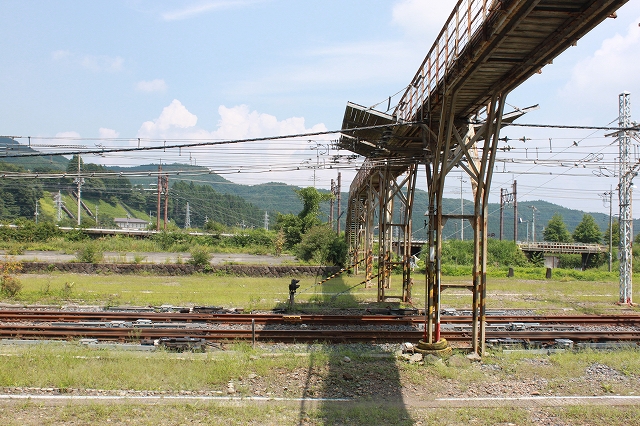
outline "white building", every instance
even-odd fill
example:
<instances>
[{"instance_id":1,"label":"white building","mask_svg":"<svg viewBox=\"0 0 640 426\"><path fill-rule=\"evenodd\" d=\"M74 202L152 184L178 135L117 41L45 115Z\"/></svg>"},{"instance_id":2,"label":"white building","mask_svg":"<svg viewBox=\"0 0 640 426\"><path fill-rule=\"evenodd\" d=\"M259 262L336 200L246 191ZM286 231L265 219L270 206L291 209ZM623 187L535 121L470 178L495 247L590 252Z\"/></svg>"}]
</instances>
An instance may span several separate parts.
<instances>
[{"instance_id":1,"label":"white building","mask_svg":"<svg viewBox=\"0 0 640 426\"><path fill-rule=\"evenodd\" d=\"M149 224L149 222L140 219L132 218L114 218L114 222L119 228L124 229L129 229L142 230L146 229Z\"/></svg>"}]
</instances>

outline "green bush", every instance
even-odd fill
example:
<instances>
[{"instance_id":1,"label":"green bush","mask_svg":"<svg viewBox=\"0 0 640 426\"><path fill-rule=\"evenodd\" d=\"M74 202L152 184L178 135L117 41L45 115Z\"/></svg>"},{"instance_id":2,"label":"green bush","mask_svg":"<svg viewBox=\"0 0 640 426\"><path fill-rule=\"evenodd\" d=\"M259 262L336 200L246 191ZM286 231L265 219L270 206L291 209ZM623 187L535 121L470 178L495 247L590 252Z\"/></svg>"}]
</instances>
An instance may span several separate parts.
<instances>
[{"instance_id":1,"label":"green bush","mask_svg":"<svg viewBox=\"0 0 640 426\"><path fill-rule=\"evenodd\" d=\"M11 258L7 258L6 260L0 263L0 292L10 297L14 297L21 291L22 287L20 280L16 277L14 275L20 272L22 268L22 264L18 261L16 261Z\"/></svg>"},{"instance_id":2,"label":"green bush","mask_svg":"<svg viewBox=\"0 0 640 426\"><path fill-rule=\"evenodd\" d=\"M83 241L89 239L89 236L81 229L77 228L64 233L65 240L70 241L74 241L72 242Z\"/></svg>"},{"instance_id":3,"label":"green bush","mask_svg":"<svg viewBox=\"0 0 640 426\"><path fill-rule=\"evenodd\" d=\"M442 244L442 255L441 260L442 264L453 265L473 265L474 260L474 245L473 241L448 240ZM425 256L428 255L428 250L424 250Z\"/></svg>"},{"instance_id":4,"label":"green bush","mask_svg":"<svg viewBox=\"0 0 640 426\"><path fill-rule=\"evenodd\" d=\"M22 285L17 277L9 276L5 277L0 278L0 288L1 292L9 297L14 297L22 290Z\"/></svg>"},{"instance_id":5,"label":"green bush","mask_svg":"<svg viewBox=\"0 0 640 426\"><path fill-rule=\"evenodd\" d=\"M168 251L173 247L177 245L183 245L191 243L190 237L187 233L177 232L164 231L154 234L152 238L155 242L159 244L160 248L164 251Z\"/></svg>"},{"instance_id":6,"label":"green bush","mask_svg":"<svg viewBox=\"0 0 640 426\"><path fill-rule=\"evenodd\" d=\"M513 241L502 241L489 238L487 250L488 257L487 261L488 265L497 267L504 266L510 267L517 266L526 266L528 262L527 258ZM442 256L441 260L443 265L462 265L473 266L474 260L474 241L449 240L444 242L442 246ZM428 248L423 251L425 258L428 252Z\"/></svg>"},{"instance_id":7,"label":"green bush","mask_svg":"<svg viewBox=\"0 0 640 426\"><path fill-rule=\"evenodd\" d=\"M268 231L261 228L260 229L250 230L245 230L238 234L236 234L230 238L229 245L237 247L262 246L271 248L273 246L275 234L273 231Z\"/></svg>"},{"instance_id":8,"label":"green bush","mask_svg":"<svg viewBox=\"0 0 640 426\"><path fill-rule=\"evenodd\" d=\"M211 254L207 248L203 246L194 246L190 253L191 257L189 263L196 266L201 266L205 267L210 265Z\"/></svg>"},{"instance_id":9,"label":"green bush","mask_svg":"<svg viewBox=\"0 0 640 426\"><path fill-rule=\"evenodd\" d=\"M97 244L92 242L83 245L77 252L76 256L79 262L88 263L100 263L103 259L103 252L98 249Z\"/></svg>"},{"instance_id":10,"label":"green bush","mask_svg":"<svg viewBox=\"0 0 640 426\"><path fill-rule=\"evenodd\" d=\"M338 237L329 225L319 225L311 228L302 236L302 240L296 247L296 255L301 259L305 261L312 261L321 264L328 264L338 266L344 266L347 258L348 249L343 237Z\"/></svg>"},{"instance_id":11,"label":"green bush","mask_svg":"<svg viewBox=\"0 0 640 426\"><path fill-rule=\"evenodd\" d=\"M518 266L526 266L528 263L526 256L524 254L519 248L515 242L503 240L489 239L487 248L488 252L488 263L494 266L505 266L509 267Z\"/></svg>"}]
</instances>

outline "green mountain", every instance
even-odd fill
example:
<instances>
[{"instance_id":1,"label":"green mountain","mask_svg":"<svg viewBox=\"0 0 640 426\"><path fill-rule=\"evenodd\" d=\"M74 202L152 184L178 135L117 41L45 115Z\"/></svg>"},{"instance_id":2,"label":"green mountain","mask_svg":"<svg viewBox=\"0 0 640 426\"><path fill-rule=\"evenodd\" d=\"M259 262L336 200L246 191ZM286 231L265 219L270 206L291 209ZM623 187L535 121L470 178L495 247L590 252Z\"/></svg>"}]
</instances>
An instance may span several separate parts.
<instances>
[{"instance_id":1,"label":"green mountain","mask_svg":"<svg viewBox=\"0 0 640 426\"><path fill-rule=\"evenodd\" d=\"M264 222L264 212L268 214L272 226L278 213L298 213L303 207L295 192L299 187L279 182L271 182L255 185L236 184L202 166L175 163L162 165L162 171L172 172L168 179L170 187L177 183L207 185L223 197L208 193L206 202L200 192L183 185L178 185L182 192L174 200L170 199L170 210L177 224L183 226L186 212L186 202L190 203L192 226L201 226L205 219L217 221L229 225L241 224L260 228ZM555 213L559 213L563 218L568 230L572 232L582 219L584 212L543 201L519 201L518 212L518 240L525 241L529 232L529 239L541 240L544 228ZM123 192L132 191L132 187L143 186L135 190L139 193L131 199L138 200L129 208L154 214L157 200L154 194L158 177L152 174L158 171L157 163L132 167L109 167L104 169L125 173L129 176L127 184L114 187L124 205L128 205L128 197ZM2 154L26 152L36 152L33 148L21 144L10 138L0 138L0 162L10 163L32 171L67 170L70 160L62 156L50 156L2 159ZM426 239L426 231L424 227L425 215L428 209L428 196L425 191L416 190L413 216L414 238ZM495 238L500 237L500 205L489 204L489 214L488 233ZM514 229L514 214L512 204L504 208L503 239L513 239ZM460 239L460 220L449 220L443 228L444 239ZM460 199L443 199L443 210L444 214L460 214ZM608 215L600 213L590 213L603 232L607 229L609 221ZM346 216L348 193L342 192L341 228L343 229ZM474 233L469 223L464 221L464 239L471 239ZM468 214L473 211L473 202L464 199L464 211ZM329 218L329 202L322 206L323 221ZM45 190L57 193L54 182L43 184ZM20 195L16 194L10 202L18 206ZM640 230L640 220L634 220L634 229ZM68 182L63 190L69 191L73 188ZM535 206L535 226L534 230L533 210ZM16 207L11 211L25 213L20 210ZM99 202L100 196L91 201ZM117 205L113 198L110 205ZM103 195L110 191L107 187Z\"/></svg>"},{"instance_id":2,"label":"green mountain","mask_svg":"<svg viewBox=\"0 0 640 426\"><path fill-rule=\"evenodd\" d=\"M0 137L0 162L18 165L27 170L35 172L60 171L66 170L69 160L63 156L58 155L26 157L22 158L2 158L8 155L25 154L36 153L37 151L28 145L21 144L12 138L4 137ZM34 144L36 148L38 147Z\"/></svg>"}]
</instances>

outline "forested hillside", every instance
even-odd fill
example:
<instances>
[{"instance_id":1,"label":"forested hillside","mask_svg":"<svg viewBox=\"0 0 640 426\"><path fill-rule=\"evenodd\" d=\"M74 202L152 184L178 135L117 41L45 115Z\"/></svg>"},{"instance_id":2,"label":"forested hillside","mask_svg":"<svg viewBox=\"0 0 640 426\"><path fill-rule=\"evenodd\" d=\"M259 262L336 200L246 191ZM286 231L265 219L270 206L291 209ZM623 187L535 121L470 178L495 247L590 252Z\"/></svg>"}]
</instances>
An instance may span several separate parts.
<instances>
[{"instance_id":1,"label":"forested hillside","mask_svg":"<svg viewBox=\"0 0 640 426\"><path fill-rule=\"evenodd\" d=\"M278 182L267 182L253 186L236 184L202 167L185 164L162 164L162 170L170 173L169 219L181 227L185 225L187 201L190 206L191 227L203 227L206 220L229 226L262 227L267 213L270 226L274 224L277 214L298 213L303 206L295 191L300 187ZM129 215L151 221L150 216L155 216L157 208L157 178L155 174L143 174L133 177L86 177L81 193L88 204L98 205L102 216L101 225L106 226L116 217ZM20 217L34 219L36 199L42 200L40 206L44 208L42 219L49 215L53 204L52 198L59 190L64 196L69 209L75 212L78 206L73 194L77 187L72 177L50 180L33 180L23 181L6 179L0 180L0 219L11 220ZM542 239L543 230L556 212L561 215L570 233L582 220L584 212L567 208L544 201L520 201L517 220L518 240L532 239L535 232L536 241ZM77 157L69 159L61 156L46 157L6 158L0 169L7 171L56 171L72 173L77 172ZM426 191L416 190L413 219L415 238L427 238L424 224L428 207L428 197ZM81 161L82 171L99 173L109 171L128 173L135 172L158 172L158 164L151 164L133 167L106 167ZM495 238L500 237L500 205L489 204L489 234ZM513 239L514 227L513 205L506 205L504 212L503 239ZM31 147L21 145L9 138L0 138L0 147L6 153L23 152L35 152ZM444 239L460 239L460 220L449 220L443 229ZM460 199L443 199L444 214L460 214ZM603 232L608 228L608 215L590 212ZM344 230L348 193L343 190L341 223ZM325 202L321 207L320 219L327 221L329 216L329 203ZM471 239L474 233L469 223L464 222L464 239ZM473 210L473 202L464 200L464 212L469 215ZM83 220L95 222L95 218L83 210ZM640 231L640 221L634 221L634 228ZM535 207L535 230L533 224L533 207ZM48 199L41 198L47 193Z\"/></svg>"}]
</instances>

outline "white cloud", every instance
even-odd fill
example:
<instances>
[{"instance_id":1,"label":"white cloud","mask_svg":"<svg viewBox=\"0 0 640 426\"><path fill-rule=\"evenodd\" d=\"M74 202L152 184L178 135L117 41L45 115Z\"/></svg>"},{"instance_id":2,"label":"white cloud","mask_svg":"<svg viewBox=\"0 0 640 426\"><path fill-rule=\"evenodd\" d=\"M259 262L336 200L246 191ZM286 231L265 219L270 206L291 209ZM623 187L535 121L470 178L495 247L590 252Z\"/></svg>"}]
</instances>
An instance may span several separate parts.
<instances>
[{"instance_id":1,"label":"white cloud","mask_svg":"<svg viewBox=\"0 0 640 426\"><path fill-rule=\"evenodd\" d=\"M100 128L99 131L99 137L102 139L109 139L118 138L120 133L112 129L106 128Z\"/></svg>"},{"instance_id":2,"label":"white cloud","mask_svg":"<svg viewBox=\"0 0 640 426\"><path fill-rule=\"evenodd\" d=\"M59 132L55 134L55 139L50 142L54 145L72 145L74 146L80 144L80 139L81 137L79 133L75 131L65 131L63 132Z\"/></svg>"},{"instance_id":3,"label":"white cloud","mask_svg":"<svg viewBox=\"0 0 640 426\"><path fill-rule=\"evenodd\" d=\"M457 2L456 0L439 0L435 1L413 0L400 0L393 6L392 17L392 22L401 28L403 31L412 36L426 37L427 43L431 44L442 28Z\"/></svg>"},{"instance_id":4,"label":"white cloud","mask_svg":"<svg viewBox=\"0 0 640 426\"><path fill-rule=\"evenodd\" d=\"M138 137L151 138L177 138L180 133L185 134L181 130L192 128L197 124L197 116L191 113L175 98L169 106L165 107L159 117L152 121L144 122L138 132Z\"/></svg>"},{"instance_id":5,"label":"white cloud","mask_svg":"<svg viewBox=\"0 0 640 426\"><path fill-rule=\"evenodd\" d=\"M52 58L57 61L66 59L67 58L71 56L71 53L67 50L57 50L53 52L52 53Z\"/></svg>"},{"instance_id":6,"label":"white cloud","mask_svg":"<svg viewBox=\"0 0 640 426\"><path fill-rule=\"evenodd\" d=\"M217 108L221 118L218 123L218 129L211 133L213 138L222 139L242 139L271 136L278 136L310 132L322 131L326 131L324 124L318 124L309 129L305 128L305 121L303 117L292 117L279 121L275 116L268 114L255 111L250 111L248 105L241 105L230 108L223 105Z\"/></svg>"},{"instance_id":7,"label":"white cloud","mask_svg":"<svg viewBox=\"0 0 640 426\"><path fill-rule=\"evenodd\" d=\"M624 91L632 92L630 94L640 93L640 52L640 28L636 19L623 34L618 34L603 41L598 49L584 59L576 63L567 82L554 93L555 101L550 107L552 111L571 111L572 121L576 123L587 124L605 124L618 116L618 95Z\"/></svg>"},{"instance_id":8,"label":"white cloud","mask_svg":"<svg viewBox=\"0 0 640 426\"><path fill-rule=\"evenodd\" d=\"M195 139L199 138L214 139L242 139L273 136L278 136L301 133L326 131L326 126L322 124L317 124L306 129L304 117L295 117L279 120L273 115L251 111L247 105L228 107L222 105L217 109L220 116L217 129L210 131L196 127L198 117L189 111L179 100L174 99L169 106L165 107L157 119L143 123L138 132L138 137L156 139Z\"/></svg>"},{"instance_id":9,"label":"white cloud","mask_svg":"<svg viewBox=\"0 0 640 426\"><path fill-rule=\"evenodd\" d=\"M612 94L634 89L630 87L620 87L620 82L631 82L638 88L638 75L640 75L640 28L636 22L629 25L627 33L623 35L618 34L603 41L601 47L591 56L579 62L573 69L571 79L564 87L561 92L561 96L580 97L590 97L595 101L595 97L602 96L608 97Z\"/></svg>"},{"instance_id":10,"label":"white cloud","mask_svg":"<svg viewBox=\"0 0 640 426\"><path fill-rule=\"evenodd\" d=\"M163 92L167 90L167 85L163 79L155 79L150 81L141 81L137 83L136 88L139 91L152 93L155 92Z\"/></svg>"},{"instance_id":11,"label":"white cloud","mask_svg":"<svg viewBox=\"0 0 640 426\"><path fill-rule=\"evenodd\" d=\"M240 7L256 3L262 0L216 0L214 1L201 1L190 5L181 9L166 12L162 14L163 20L168 21L181 20L191 18L207 12L218 10Z\"/></svg>"},{"instance_id":12,"label":"white cloud","mask_svg":"<svg viewBox=\"0 0 640 426\"><path fill-rule=\"evenodd\" d=\"M56 137L65 138L80 138L80 134L78 132L72 131L67 131L65 132L59 132L55 135Z\"/></svg>"},{"instance_id":13,"label":"white cloud","mask_svg":"<svg viewBox=\"0 0 640 426\"><path fill-rule=\"evenodd\" d=\"M113 57L105 55L87 55L80 60L80 63L83 67L96 72L106 71L111 72L117 72L123 69L124 58L117 56L118 57Z\"/></svg>"},{"instance_id":14,"label":"white cloud","mask_svg":"<svg viewBox=\"0 0 640 426\"><path fill-rule=\"evenodd\" d=\"M51 56L54 61L61 62L65 61L66 62L79 65L84 68L96 72L101 72L105 71L110 72L118 72L123 69L124 59L118 55L114 57L106 55L88 55L82 56L67 50L56 50L51 53Z\"/></svg>"}]
</instances>

